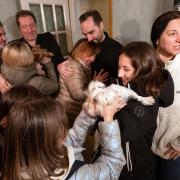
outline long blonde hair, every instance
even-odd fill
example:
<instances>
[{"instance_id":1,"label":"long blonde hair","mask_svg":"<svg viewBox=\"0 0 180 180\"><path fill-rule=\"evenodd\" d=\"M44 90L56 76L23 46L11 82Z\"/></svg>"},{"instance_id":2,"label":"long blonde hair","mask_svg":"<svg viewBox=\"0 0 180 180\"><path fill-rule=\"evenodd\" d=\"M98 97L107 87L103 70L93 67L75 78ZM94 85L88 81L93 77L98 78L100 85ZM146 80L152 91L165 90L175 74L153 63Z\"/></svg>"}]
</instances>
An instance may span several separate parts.
<instances>
[{"instance_id":1,"label":"long blonde hair","mask_svg":"<svg viewBox=\"0 0 180 180\"><path fill-rule=\"evenodd\" d=\"M17 41L13 41L9 43L3 48L2 55L2 60L4 64L15 67L26 67L31 66L34 62L34 57L30 48L25 42Z\"/></svg>"}]
</instances>

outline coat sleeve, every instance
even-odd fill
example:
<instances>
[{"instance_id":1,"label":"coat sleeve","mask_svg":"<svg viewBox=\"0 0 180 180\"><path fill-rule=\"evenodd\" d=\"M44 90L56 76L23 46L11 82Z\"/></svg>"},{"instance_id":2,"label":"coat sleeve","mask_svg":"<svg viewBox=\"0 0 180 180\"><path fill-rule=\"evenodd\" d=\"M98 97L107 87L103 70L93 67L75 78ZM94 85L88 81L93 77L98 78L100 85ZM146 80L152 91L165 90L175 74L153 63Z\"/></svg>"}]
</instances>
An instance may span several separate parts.
<instances>
[{"instance_id":1,"label":"coat sleeve","mask_svg":"<svg viewBox=\"0 0 180 180\"><path fill-rule=\"evenodd\" d=\"M46 35L46 41L47 45L46 46L48 47L48 51L49 50L55 55L52 57L52 61L55 66L55 68L58 64L63 62L64 60L63 55L61 53L61 47L60 47L55 39L51 33L47 32Z\"/></svg>"},{"instance_id":2,"label":"coat sleeve","mask_svg":"<svg viewBox=\"0 0 180 180\"><path fill-rule=\"evenodd\" d=\"M168 70L165 70L164 74L165 78L165 81L161 89L161 90L160 94L158 98L159 104L162 107L167 107L171 105L173 103L174 99L174 83L171 75ZM168 92L168 96L167 94Z\"/></svg>"},{"instance_id":3,"label":"coat sleeve","mask_svg":"<svg viewBox=\"0 0 180 180\"><path fill-rule=\"evenodd\" d=\"M68 136L66 140L66 143L73 146L74 147L79 148L77 147L81 148L85 140L88 130L88 129L90 126L95 124L96 120L96 118L92 118L85 113L86 112L82 111L80 113L75 120L73 127L68 131Z\"/></svg>"},{"instance_id":4,"label":"coat sleeve","mask_svg":"<svg viewBox=\"0 0 180 180\"><path fill-rule=\"evenodd\" d=\"M180 136L178 136L178 137L171 142L170 142L173 148L180 152Z\"/></svg>"},{"instance_id":5,"label":"coat sleeve","mask_svg":"<svg viewBox=\"0 0 180 180\"><path fill-rule=\"evenodd\" d=\"M79 179L88 180L93 178L94 179L106 179L111 180L118 179L120 175L122 169L125 164L125 160L122 149L121 144L120 131L119 129L117 120L109 122L100 122L99 125L100 144L101 148L101 154L97 160L92 164L87 164L82 166L78 171L74 173L72 179Z\"/></svg>"},{"instance_id":6,"label":"coat sleeve","mask_svg":"<svg viewBox=\"0 0 180 180\"><path fill-rule=\"evenodd\" d=\"M59 86L57 80L56 74L54 68L54 64L53 66L52 62L50 62L44 65L46 69L46 71L47 77L43 76L39 76L39 75L32 77L28 82L28 84L33 86L37 88L43 95L50 95L58 91Z\"/></svg>"},{"instance_id":7,"label":"coat sleeve","mask_svg":"<svg viewBox=\"0 0 180 180\"><path fill-rule=\"evenodd\" d=\"M164 78L165 80L163 86L161 87L160 94L156 99L155 97L155 102L153 105L149 106L145 106L143 105L139 102L134 100L130 100L125 108L123 108L118 114L117 113L120 126L122 133L122 137L127 141L133 140L137 140L138 138L147 134L151 134L152 137L154 133L157 126L156 122L159 106L166 107L172 104L174 100L174 84L171 76L169 72L168 71L164 71Z\"/></svg>"},{"instance_id":8,"label":"coat sleeve","mask_svg":"<svg viewBox=\"0 0 180 180\"><path fill-rule=\"evenodd\" d=\"M84 83L83 76L82 72L83 73L80 68L80 65L74 62L72 65L72 61L70 65L73 69L73 73L72 71L73 74L67 79L66 78L65 84L69 93L71 96L71 98L77 101L84 101L86 97L85 93L84 92Z\"/></svg>"}]
</instances>

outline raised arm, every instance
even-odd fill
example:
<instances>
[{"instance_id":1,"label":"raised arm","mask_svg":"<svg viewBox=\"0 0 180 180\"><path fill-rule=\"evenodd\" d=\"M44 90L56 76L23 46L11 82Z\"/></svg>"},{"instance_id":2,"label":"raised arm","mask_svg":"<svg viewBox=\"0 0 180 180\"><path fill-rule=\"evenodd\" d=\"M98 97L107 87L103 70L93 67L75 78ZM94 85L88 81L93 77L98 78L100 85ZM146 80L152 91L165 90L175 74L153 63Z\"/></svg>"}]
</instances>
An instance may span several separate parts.
<instances>
[{"instance_id":1,"label":"raised arm","mask_svg":"<svg viewBox=\"0 0 180 180\"><path fill-rule=\"evenodd\" d=\"M104 122L99 122L100 147L101 145L101 154L97 160L92 164L87 164L83 166L76 172L75 176L79 177L79 179L86 177L86 179L91 179L93 176L93 179L118 179L122 169L125 164L125 160L123 152L121 145L120 131L117 120L113 120L113 117L115 113L123 107L125 106L125 103L121 100L123 99L119 98L114 101L111 105L105 105L101 113L102 118L103 116Z\"/></svg>"},{"instance_id":2,"label":"raised arm","mask_svg":"<svg viewBox=\"0 0 180 180\"><path fill-rule=\"evenodd\" d=\"M113 117L116 112L123 107L124 107L125 103L120 99L116 99L111 105L106 105L103 107L103 111L101 115L103 117L104 121L99 123L100 143L102 151L100 157L96 160L94 164L87 164L82 166L74 175L75 176L80 178L78 179L83 179L87 180L92 178L93 176L93 179L110 179L108 180L118 179L121 171L123 167L125 164L125 160L122 149L121 144L120 131L119 129L117 120L113 120ZM86 134L81 134L81 129L79 129L74 135L74 139L76 139L76 136ZM81 124L79 120L80 124L76 124L77 122L74 124L80 126L83 130L85 123ZM86 123L86 127L87 129L88 120Z\"/></svg>"},{"instance_id":3,"label":"raised arm","mask_svg":"<svg viewBox=\"0 0 180 180\"><path fill-rule=\"evenodd\" d=\"M49 62L44 63L44 66L46 71L46 75L48 76L44 77L46 76L40 76L38 75L31 78L28 82L28 84L33 86L39 89L40 92L44 95L50 95L58 91L59 86L57 80L56 74L55 72L53 63L51 61L47 61Z\"/></svg>"}]
</instances>

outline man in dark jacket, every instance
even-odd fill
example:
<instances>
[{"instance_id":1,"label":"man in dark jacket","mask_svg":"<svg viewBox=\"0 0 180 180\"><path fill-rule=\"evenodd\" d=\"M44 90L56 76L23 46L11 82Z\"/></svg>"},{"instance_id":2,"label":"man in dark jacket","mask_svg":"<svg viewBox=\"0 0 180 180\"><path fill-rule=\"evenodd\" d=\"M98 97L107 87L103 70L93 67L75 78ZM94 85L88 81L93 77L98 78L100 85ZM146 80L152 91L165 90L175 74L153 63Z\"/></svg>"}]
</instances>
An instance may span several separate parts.
<instances>
[{"instance_id":1,"label":"man in dark jacket","mask_svg":"<svg viewBox=\"0 0 180 180\"><path fill-rule=\"evenodd\" d=\"M106 32L104 32L104 26L102 18L100 14L97 10L91 10L86 12L79 17L82 34L90 41L93 41L99 44L101 48L101 52L97 55L95 60L91 65L91 69L92 79L94 79L102 81L106 84L108 85L112 83L116 80L118 72L118 60L122 46L120 43L110 38ZM71 70L61 66L60 67L59 65L58 70L63 77L66 78L66 77L72 75Z\"/></svg>"},{"instance_id":2,"label":"man in dark jacket","mask_svg":"<svg viewBox=\"0 0 180 180\"><path fill-rule=\"evenodd\" d=\"M22 36L21 40L20 38L19 40L27 43L31 49L37 45L41 46L40 47L40 48L45 49L49 52L50 52L54 55L51 58L52 61L54 65L55 70L57 70L57 65L63 62L65 60L64 59L61 53L61 49L57 42L51 33L47 32L48 33L38 34L37 31L37 24L36 19L34 15L31 11L27 10L21 10L16 13L16 23L20 32ZM0 76L0 92L2 92L6 91L9 86L6 88L4 88L8 82L5 81L1 75ZM57 80L58 78L58 71L57 73Z\"/></svg>"},{"instance_id":3,"label":"man in dark jacket","mask_svg":"<svg viewBox=\"0 0 180 180\"><path fill-rule=\"evenodd\" d=\"M40 48L45 49L49 52L50 52L54 55L51 58L52 61L54 65L55 70L57 70L57 65L63 62L64 60L64 59L61 53L61 48L53 36L50 32L47 32L42 34L38 34L37 31L37 24L36 19L34 15L31 11L27 10L21 10L16 13L16 23L20 32L22 36L21 40L20 38L19 40L27 43L31 49L36 46L40 46Z\"/></svg>"},{"instance_id":4,"label":"man in dark jacket","mask_svg":"<svg viewBox=\"0 0 180 180\"><path fill-rule=\"evenodd\" d=\"M92 64L91 66L92 70L92 76L96 77L96 79L104 80L105 84L110 84L114 82L117 77L118 71L118 60L122 46L120 43L110 38L106 32L104 32L104 26L102 18L100 14L97 10L90 10L81 15L79 19L82 32L82 33L89 41L93 41L97 43L100 43L101 48L101 52L97 55L95 60Z\"/></svg>"}]
</instances>

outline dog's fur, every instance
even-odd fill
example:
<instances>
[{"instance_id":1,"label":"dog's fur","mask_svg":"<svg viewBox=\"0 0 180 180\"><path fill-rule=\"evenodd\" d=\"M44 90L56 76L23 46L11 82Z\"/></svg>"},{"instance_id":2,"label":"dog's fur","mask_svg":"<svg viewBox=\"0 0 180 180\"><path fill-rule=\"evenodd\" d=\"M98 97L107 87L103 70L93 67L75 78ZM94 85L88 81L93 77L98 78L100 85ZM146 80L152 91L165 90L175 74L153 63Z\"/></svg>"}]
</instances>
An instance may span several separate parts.
<instances>
[{"instance_id":1,"label":"dog's fur","mask_svg":"<svg viewBox=\"0 0 180 180\"><path fill-rule=\"evenodd\" d=\"M33 47L32 52L34 56L34 60L37 62L38 62L42 61L44 57L51 57L55 55L51 52L47 51L47 49L44 49L39 46L40 45L35 45L37 46Z\"/></svg>"},{"instance_id":2,"label":"dog's fur","mask_svg":"<svg viewBox=\"0 0 180 180\"><path fill-rule=\"evenodd\" d=\"M144 97L140 96L132 90L122 86L115 84L111 84L111 85L106 87L105 84L102 83L98 81L93 81L89 84L88 89L87 97L88 95L88 97L86 101L83 106L86 110L89 115L93 116L100 115L104 104L111 104L114 99L120 96L124 99L125 102L127 102L130 98L135 99L140 102L144 105L150 105L154 104L155 101L153 97L152 96L146 97ZM96 103L96 109L93 104L93 103Z\"/></svg>"}]
</instances>

